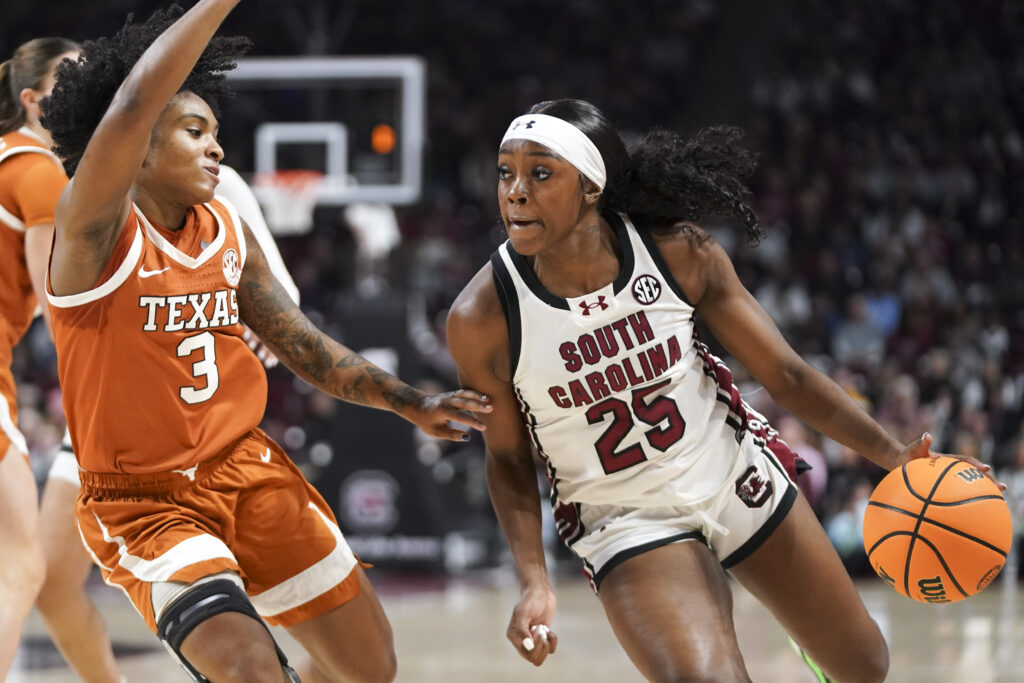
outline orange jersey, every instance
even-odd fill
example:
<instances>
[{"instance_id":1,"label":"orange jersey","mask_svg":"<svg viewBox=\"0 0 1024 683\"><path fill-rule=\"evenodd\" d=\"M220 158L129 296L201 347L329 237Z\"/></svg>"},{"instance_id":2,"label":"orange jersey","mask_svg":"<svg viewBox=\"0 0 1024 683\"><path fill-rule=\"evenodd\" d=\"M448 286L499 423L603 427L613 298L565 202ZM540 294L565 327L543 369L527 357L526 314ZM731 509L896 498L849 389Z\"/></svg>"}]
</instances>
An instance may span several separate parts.
<instances>
[{"instance_id":1,"label":"orange jersey","mask_svg":"<svg viewBox=\"0 0 1024 683\"><path fill-rule=\"evenodd\" d=\"M24 128L0 136L0 367L10 368L11 351L29 327L37 305L25 259L25 234L27 229L37 225L53 223L55 206L61 192L68 181L59 160L34 133ZM0 386L3 392L13 397L13 386ZM0 385L8 384L0 379Z\"/></svg>"},{"instance_id":2,"label":"orange jersey","mask_svg":"<svg viewBox=\"0 0 1024 683\"><path fill-rule=\"evenodd\" d=\"M137 474L177 470L185 471L219 453L260 424L268 394L265 371L242 337L237 301L237 288L247 254L241 222L234 208L223 201L190 207L183 229L173 232L155 226L134 206L99 282L91 291L59 297L48 291L65 410L75 452L81 467L88 472Z\"/></svg>"},{"instance_id":3,"label":"orange jersey","mask_svg":"<svg viewBox=\"0 0 1024 683\"><path fill-rule=\"evenodd\" d=\"M26 263L25 248L25 230L37 225L53 223L55 206L61 192L68 181L60 162L39 137L25 127L0 136L0 459L12 443L27 456L28 452L24 438L17 429L16 384L11 370L12 350L27 330L33 318L37 304Z\"/></svg>"}]
</instances>

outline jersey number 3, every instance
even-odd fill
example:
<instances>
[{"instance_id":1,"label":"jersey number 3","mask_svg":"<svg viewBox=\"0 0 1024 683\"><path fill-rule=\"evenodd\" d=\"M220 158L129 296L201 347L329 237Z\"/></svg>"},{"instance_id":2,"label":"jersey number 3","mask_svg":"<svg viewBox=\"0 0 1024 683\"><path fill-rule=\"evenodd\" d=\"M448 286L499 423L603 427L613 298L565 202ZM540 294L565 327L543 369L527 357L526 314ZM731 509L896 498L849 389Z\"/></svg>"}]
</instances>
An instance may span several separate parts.
<instances>
[{"instance_id":1,"label":"jersey number 3","mask_svg":"<svg viewBox=\"0 0 1024 683\"><path fill-rule=\"evenodd\" d=\"M183 339L176 348L176 353L179 358L189 357L197 351L201 352L201 357L192 364L193 376L197 378L205 378L205 386L199 388L192 386L183 386L179 388L179 395L187 404L197 404L209 400L217 390L219 386L219 372L216 362L215 338L211 332L207 331Z\"/></svg>"},{"instance_id":2,"label":"jersey number 3","mask_svg":"<svg viewBox=\"0 0 1024 683\"><path fill-rule=\"evenodd\" d=\"M652 427L644 432L647 441L654 449L664 452L684 435L686 424L675 402L667 396L657 396L649 402L645 398L670 383L666 380L656 384L633 391L630 405L618 398L609 398L590 407L586 413L587 422L592 425L602 422L609 413L612 417L611 423L594 445L606 475L617 472L647 460L643 446L638 443L620 450L619 446L635 425L634 417Z\"/></svg>"}]
</instances>

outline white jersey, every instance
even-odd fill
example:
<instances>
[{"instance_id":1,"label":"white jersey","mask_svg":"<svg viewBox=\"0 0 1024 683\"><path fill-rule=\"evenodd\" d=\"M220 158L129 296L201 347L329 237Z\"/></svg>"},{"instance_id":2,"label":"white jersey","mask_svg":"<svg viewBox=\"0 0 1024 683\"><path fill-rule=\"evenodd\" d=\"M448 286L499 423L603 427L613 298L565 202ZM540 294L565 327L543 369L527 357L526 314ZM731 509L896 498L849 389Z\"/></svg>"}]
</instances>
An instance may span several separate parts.
<instances>
[{"instance_id":1,"label":"white jersey","mask_svg":"<svg viewBox=\"0 0 1024 683\"><path fill-rule=\"evenodd\" d=\"M560 526L573 505L613 505L644 508L693 504L711 498L737 473L739 445L744 438L772 439L776 436L757 413L746 405L733 385L730 371L699 341L694 328L694 309L677 283L649 233L638 231L625 215L611 213L606 216L616 232L622 249L622 267L616 280L600 290L568 300L546 291L526 260L506 242L491 256L495 280L509 324L513 384L530 434L547 467L552 486L552 501Z\"/></svg>"}]
</instances>

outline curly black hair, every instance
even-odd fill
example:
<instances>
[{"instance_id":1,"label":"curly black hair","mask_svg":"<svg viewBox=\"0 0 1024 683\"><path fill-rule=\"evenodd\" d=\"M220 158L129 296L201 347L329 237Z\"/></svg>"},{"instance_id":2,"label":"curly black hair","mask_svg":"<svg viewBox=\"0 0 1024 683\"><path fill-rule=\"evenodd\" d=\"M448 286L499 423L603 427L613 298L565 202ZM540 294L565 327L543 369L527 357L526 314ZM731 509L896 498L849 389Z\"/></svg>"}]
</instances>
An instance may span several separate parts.
<instances>
[{"instance_id":1,"label":"curly black hair","mask_svg":"<svg viewBox=\"0 0 1024 683\"><path fill-rule=\"evenodd\" d=\"M715 126L702 129L689 139L666 129L652 129L633 150L629 152L615 128L598 108L585 100L563 99L537 103L528 113L542 113L566 120L586 134L596 145L604 160L608 177L599 208L609 208L627 213L654 230L671 230L681 221L695 222L709 215L733 216L743 221L749 241L756 244L764 234L751 204L752 193L743 180L756 169L757 155L742 145L743 129L731 126Z\"/></svg>"},{"instance_id":2,"label":"curly black hair","mask_svg":"<svg viewBox=\"0 0 1024 683\"><path fill-rule=\"evenodd\" d=\"M63 159L66 172L72 176L91 137L122 83L146 49L172 24L184 13L180 6L173 4L165 10L157 10L144 23L134 23L134 15L129 15L124 26L111 37L83 42L81 55L77 62L66 61L57 67L55 85L51 96L41 101L42 115L40 121L52 134L55 152ZM180 89L195 94L207 102L215 114L219 113L218 100L229 94L224 73L236 67L235 60L249 49L251 44L248 38L238 36L213 38Z\"/></svg>"}]
</instances>

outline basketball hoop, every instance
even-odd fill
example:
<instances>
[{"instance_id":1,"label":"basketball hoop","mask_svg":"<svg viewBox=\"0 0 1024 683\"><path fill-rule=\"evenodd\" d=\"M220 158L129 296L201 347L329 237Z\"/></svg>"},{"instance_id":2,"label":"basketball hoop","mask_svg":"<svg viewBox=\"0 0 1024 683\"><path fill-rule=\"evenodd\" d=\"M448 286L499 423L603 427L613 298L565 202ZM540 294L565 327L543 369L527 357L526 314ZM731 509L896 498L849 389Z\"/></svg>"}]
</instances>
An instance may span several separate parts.
<instances>
[{"instance_id":1,"label":"basketball hoop","mask_svg":"<svg viewBox=\"0 0 1024 683\"><path fill-rule=\"evenodd\" d=\"M256 174L253 181L253 189L260 203L271 232L277 235L304 234L313 227L313 213L318 201L319 192L324 176L321 172L305 169L283 169L272 172Z\"/></svg>"}]
</instances>

